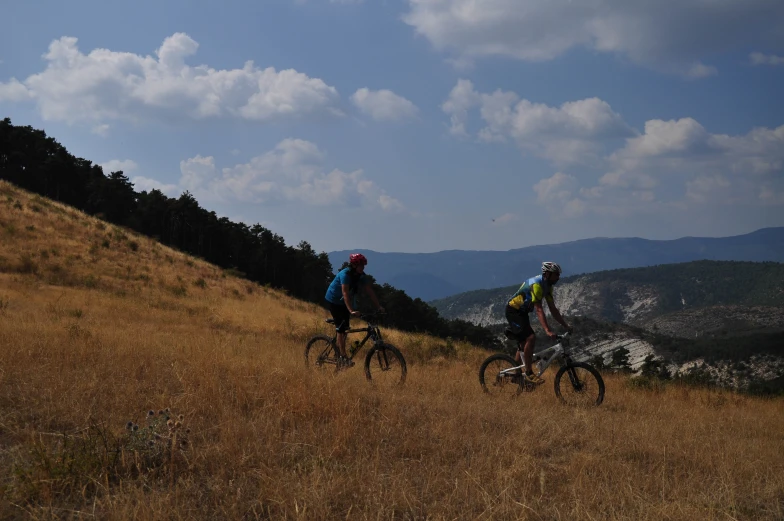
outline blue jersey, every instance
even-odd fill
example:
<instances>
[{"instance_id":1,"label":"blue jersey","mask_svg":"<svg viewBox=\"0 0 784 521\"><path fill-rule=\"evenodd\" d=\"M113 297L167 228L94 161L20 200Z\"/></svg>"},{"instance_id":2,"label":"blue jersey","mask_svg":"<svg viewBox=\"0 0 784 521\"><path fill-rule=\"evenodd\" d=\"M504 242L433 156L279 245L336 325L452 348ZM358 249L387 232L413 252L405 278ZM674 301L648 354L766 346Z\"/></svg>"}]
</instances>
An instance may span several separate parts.
<instances>
[{"instance_id":1,"label":"blue jersey","mask_svg":"<svg viewBox=\"0 0 784 521\"><path fill-rule=\"evenodd\" d=\"M344 303L342 291L342 284L351 284L352 277L350 267L348 267L338 272L338 273L328 288L325 298L328 302L335 304L340 304ZM352 297L352 307L356 307L356 291L360 286L364 286L367 282L367 278L364 273L358 276L356 287L350 294Z\"/></svg>"},{"instance_id":2,"label":"blue jersey","mask_svg":"<svg viewBox=\"0 0 784 521\"><path fill-rule=\"evenodd\" d=\"M539 275L531 278L524 282L514 295L508 300L508 305L513 308L528 312L532 311L535 303L541 302L544 298L549 304L553 304L552 286L548 281L544 280L543 276Z\"/></svg>"}]
</instances>

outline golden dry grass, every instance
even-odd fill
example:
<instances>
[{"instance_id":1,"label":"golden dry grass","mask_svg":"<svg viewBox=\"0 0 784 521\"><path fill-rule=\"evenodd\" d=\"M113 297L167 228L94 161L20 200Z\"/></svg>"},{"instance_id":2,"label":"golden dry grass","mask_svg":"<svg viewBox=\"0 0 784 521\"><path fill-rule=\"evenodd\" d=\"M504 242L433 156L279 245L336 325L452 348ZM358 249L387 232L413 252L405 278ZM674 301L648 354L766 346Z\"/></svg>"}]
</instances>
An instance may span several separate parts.
<instances>
[{"instance_id":1,"label":"golden dry grass","mask_svg":"<svg viewBox=\"0 0 784 521\"><path fill-rule=\"evenodd\" d=\"M605 404L592 410L561 407L552 391L552 371L542 389L513 399L495 399L482 394L477 381L478 365L487 354L459 342L451 355L437 339L383 330L410 362L405 388L387 392L368 385L359 366L339 374L305 371L302 348L311 334L328 331L320 308L224 274L220 269L0 182L0 518L213 519L784 519L784 402L672 385L654 392L630 387L622 377L608 376ZM150 466L136 465L124 426L128 420L141 421L148 409L168 409L185 416L189 445ZM124 461L111 463L112 447L120 446Z\"/></svg>"}]
</instances>

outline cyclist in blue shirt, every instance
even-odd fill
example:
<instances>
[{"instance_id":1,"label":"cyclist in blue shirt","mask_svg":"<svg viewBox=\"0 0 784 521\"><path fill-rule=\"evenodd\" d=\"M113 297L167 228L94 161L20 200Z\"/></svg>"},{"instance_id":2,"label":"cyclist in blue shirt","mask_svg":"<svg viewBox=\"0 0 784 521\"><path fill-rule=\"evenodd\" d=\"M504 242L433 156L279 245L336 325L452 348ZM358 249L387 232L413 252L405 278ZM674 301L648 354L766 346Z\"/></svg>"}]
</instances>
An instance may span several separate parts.
<instances>
[{"instance_id":1,"label":"cyclist in blue shirt","mask_svg":"<svg viewBox=\"0 0 784 521\"><path fill-rule=\"evenodd\" d=\"M338 273L328 288L325 298L335 322L337 333L337 343L339 351L339 362L348 365L354 365L352 361L347 359L345 347L351 316L356 316L360 314L356 309L356 294L361 286L370 297L380 312L384 312L384 308L380 304L364 271L367 261L366 257L360 253L354 253L349 256L349 267L345 268Z\"/></svg>"},{"instance_id":2,"label":"cyclist in blue shirt","mask_svg":"<svg viewBox=\"0 0 784 521\"><path fill-rule=\"evenodd\" d=\"M539 321L548 337L554 338L556 334L551 330L545 316L542 301L546 301L554 319L570 332L571 328L563 318L560 312L555 305L552 293L553 287L560 278L561 268L556 262L543 262L541 275L526 280L507 303L505 313L509 326L508 331L512 337L518 339L518 349L515 359L517 363L521 363L521 346L526 370L526 379L533 384L540 384L544 382L542 378L533 373L532 360L536 338L528 316L531 311L536 310Z\"/></svg>"}]
</instances>

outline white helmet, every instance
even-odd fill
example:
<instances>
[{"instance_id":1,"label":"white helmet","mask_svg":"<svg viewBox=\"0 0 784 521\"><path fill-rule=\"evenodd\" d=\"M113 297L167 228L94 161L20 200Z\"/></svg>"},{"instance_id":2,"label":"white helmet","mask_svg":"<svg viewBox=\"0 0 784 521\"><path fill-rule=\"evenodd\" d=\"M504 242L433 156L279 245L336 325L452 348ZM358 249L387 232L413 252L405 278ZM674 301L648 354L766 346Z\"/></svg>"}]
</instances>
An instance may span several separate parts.
<instances>
[{"instance_id":1,"label":"white helmet","mask_svg":"<svg viewBox=\"0 0 784 521\"><path fill-rule=\"evenodd\" d=\"M562 270L560 266L554 262L546 261L542 263L542 273L552 272L556 273L560 275Z\"/></svg>"}]
</instances>

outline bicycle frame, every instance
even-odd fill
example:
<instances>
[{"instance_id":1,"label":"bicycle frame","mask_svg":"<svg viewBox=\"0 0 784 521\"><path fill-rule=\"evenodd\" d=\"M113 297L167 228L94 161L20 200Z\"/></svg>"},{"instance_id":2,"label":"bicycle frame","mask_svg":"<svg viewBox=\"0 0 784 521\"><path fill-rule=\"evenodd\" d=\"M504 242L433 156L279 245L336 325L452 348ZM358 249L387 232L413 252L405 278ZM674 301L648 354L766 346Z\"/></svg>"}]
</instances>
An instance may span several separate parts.
<instances>
[{"instance_id":1,"label":"bicycle frame","mask_svg":"<svg viewBox=\"0 0 784 521\"><path fill-rule=\"evenodd\" d=\"M560 342L552 346L533 354L532 360L534 363L539 362L539 371L536 376L541 376L557 357L563 357L567 363L571 363L571 359L566 349L568 346L568 338L569 334L568 332L563 335L558 336ZM525 364L505 369L498 373L502 375L509 374L513 374L525 368Z\"/></svg>"},{"instance_id":2,"label":"bicycle frame","mask_svg":"<svg viewBox=\"0 0 784 521\"><path fill-rule=\"evenodd\" d=\"M368 340L373 340L374 344L382 341L382 336L380 330L377 325L369 321L364 317L359 317L362 319L367 321L368 325L362 328L349 329L346 333L348 338L348 334L365 332L366 336L362 339L356 347L349 345L347 340L346 353L349 359L352 359L364 346ZM332 339L333 345L337 345L337 330Z\"/></svg>"}]
</instances>

